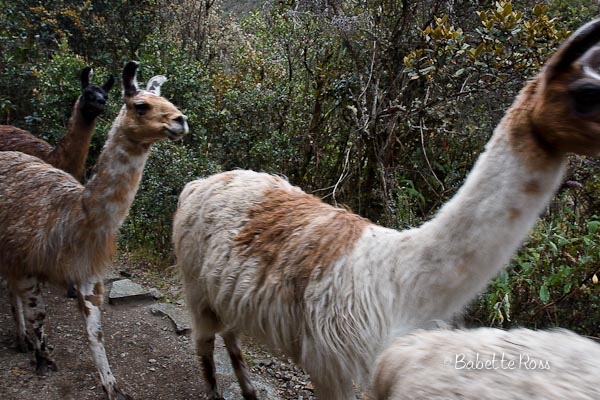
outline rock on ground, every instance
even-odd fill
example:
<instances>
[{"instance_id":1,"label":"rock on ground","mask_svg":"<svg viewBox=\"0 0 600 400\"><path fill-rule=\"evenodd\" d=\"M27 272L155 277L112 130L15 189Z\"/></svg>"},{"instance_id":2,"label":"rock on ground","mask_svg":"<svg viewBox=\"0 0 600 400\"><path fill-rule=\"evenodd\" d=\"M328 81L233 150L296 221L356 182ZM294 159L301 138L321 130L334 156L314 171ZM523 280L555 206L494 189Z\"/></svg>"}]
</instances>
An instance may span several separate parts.
<instances>
[{"instance_id":1,"label":"rock on ground","mask_svg":"<svg viewBox=\"0 0 600 400\"><path fill-rule=\"evenodd\" d=\"M109 294L109 302L114 305L119 304L138 302L150 301L154 300L154 298L150 291L145 289L140 285L129 279L122 279L113 282Z\"/></svg>"}]
</instances>

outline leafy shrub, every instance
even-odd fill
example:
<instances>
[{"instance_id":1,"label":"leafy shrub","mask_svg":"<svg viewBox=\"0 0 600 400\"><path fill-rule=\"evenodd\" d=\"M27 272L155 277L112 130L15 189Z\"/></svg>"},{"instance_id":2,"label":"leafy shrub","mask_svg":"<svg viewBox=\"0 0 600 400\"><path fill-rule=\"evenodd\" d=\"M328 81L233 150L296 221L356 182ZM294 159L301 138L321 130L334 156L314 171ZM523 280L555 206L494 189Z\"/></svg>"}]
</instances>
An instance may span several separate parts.
<instances>
[{"instance_id":1,"label":"leafy shrub","mask_svg":"<svg viewBox=\"0 0 600 400\"><path fill-rule=\"evenodd\" d=\"M145 168L140 187L130 211L129 216L122 229L121 247L129 251L140 252L152 256L154 261L172 261L171 239L172 219L177 206L178 197L185 184L197 178L218 172L218 168L210 165L202 156L187 146L177 143L163 141L154 145Z\"/></svg>"},{"instance_id":2,"label":"leafy shrub","mask_svg":"<svg viewBox=\"0 0 600 400\"><path fill-rule=\"evenodd\" d=\"M473 307L467 319L481 323L500 327L525 326L540 328L559 326L565 326L584 334L597 334L599 330L598 323L600 300L600 287L597 280L600 275L600 215L585 216L581 214L569 204L568 191L561 195L560 200L536 226L527 242L515 256L508 270L492 281L487 291Z\"/></svg>"}]
</instances>

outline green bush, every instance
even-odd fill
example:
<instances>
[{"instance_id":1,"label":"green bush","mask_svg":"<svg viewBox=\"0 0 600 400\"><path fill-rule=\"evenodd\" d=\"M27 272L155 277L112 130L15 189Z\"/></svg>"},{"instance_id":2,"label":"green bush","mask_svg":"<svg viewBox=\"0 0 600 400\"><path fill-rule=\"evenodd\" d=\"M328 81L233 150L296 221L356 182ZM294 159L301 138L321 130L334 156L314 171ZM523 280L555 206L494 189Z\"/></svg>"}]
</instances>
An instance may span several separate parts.
<instances>
[{"instance_id":1,"label":"green bush","mask_svg":"<svg viewBox=\"0 0 600 400\"><path fill-rule=\"evenodd\" d=\"M600 215L585 216L569 206L568 191L561 195L556 205L536 226L525 244L514 257L508 270L501 273L499 277L492 281L487 291L473 307L467 319L488 325L501 327L526 326L540 328L563 326L569 327L583 334L597 334L599 329L598 322L600 315L600 286L596 280L600 275Z\"/></svg>"},{"instance_id":2,"label":"green bush","mask_svg":"<svg viewBox=\"0 0 600 400\"><path fill-rule=\"evenodd\" d=\"M138 252L151 257L153 261L162 263L173 261L171 242L172 219L177 206L178 196L186 183L209 174L219 172L218 167L213 166L205 160L203 156L187 146L177 143L163 141L154 145L145 168L140 187L130 211L129 216L122 228L121 247L133 253Z\"/></svg>"}]
</instances>

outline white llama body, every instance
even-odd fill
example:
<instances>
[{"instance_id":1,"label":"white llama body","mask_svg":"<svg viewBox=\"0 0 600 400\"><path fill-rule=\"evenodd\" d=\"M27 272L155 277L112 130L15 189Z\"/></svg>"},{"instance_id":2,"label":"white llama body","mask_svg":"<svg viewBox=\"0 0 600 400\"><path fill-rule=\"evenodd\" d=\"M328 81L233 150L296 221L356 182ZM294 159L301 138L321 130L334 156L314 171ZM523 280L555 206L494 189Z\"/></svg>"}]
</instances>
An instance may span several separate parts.
<instances>
[{"instance_id":1,"label":"white llama body","mask_svg":"<svg viewBox=\"0 0 600 400\"><path fill-rule=\"evenodd\" d=\"M193 316L197 352L211 390L210 399L220 398L214 371L213 350L215 333L222 333L245 399L257 399L235 337L244 332L283 352L304 367L310 375L320 400L345 400L353 397L352 380L366 382L377 355L394 337L447 317L460 310L506 265L558 187L564 171L567 152L594 155L600 154L600 126L589 106L590 93L600 92L600 80L587 70L600 64L600 49L591 47L600 40L600 19L578 30L555 54L541 73L527 84L500 123L462 188L430 221L417 228L399 232L369 223L345 210L328 206L278 177L249 171L232 171L189 183L182 192L174 224L175 251L182 273L187 300Z\"/></svg>"},{"instance_id":2,"label":"white llama body","mask_svg":"<svg viewBox=\"0 0 600 400\"><path fill-rule=\"evenodd\" d=\"M485 287L486 283L498 273L516 249L559 184L563 169L563 162L544 172L523 174L525 167L501 138L505 134L500 130L478 162L465 184L453 200L446 204L434 219L421 227L401 232L371 224L366 226L350 252L341 256L327 271L311 277L302 302L289 301L278 294L279 286L257 285L257 275L262 261L255 257L246 257L242 249L235 246L236 237L248 219L248 209L263 201L267 189L277 188L291 192L303 193L281 178L249 171L229 171L230 181L218 176L189 183L182 193L175 225L175 238L179 263L184 274L185 290L190 306L211 308L222 323L221 331L245 332L294 358L313 376L346 376L365 382L377 355L391 338L428 324L434 320L449 318ZM529 194L525 189L533 184L540 189ZM186 226L180 238L178 226ZM299 235L311 235L307 232L295 232Z\"/></svg>"},{"instance_id":3,"label":"white llama body","mask_svg":"<svg viewBox=\"0 0 600 400\"><path fill-rule=\"evenodd\" d=\"M506 331L488 328L469 330L418 331L395 340L391 346L383 352L376 365L372 390L374 400L398 400L402 399L419 400L520 400L524 399L541 400L556 399L593 400L598 398L598 381L600 377L600 344L565 330L547 331L536 331L521 329Z\"/></svg>"}]
</instances>

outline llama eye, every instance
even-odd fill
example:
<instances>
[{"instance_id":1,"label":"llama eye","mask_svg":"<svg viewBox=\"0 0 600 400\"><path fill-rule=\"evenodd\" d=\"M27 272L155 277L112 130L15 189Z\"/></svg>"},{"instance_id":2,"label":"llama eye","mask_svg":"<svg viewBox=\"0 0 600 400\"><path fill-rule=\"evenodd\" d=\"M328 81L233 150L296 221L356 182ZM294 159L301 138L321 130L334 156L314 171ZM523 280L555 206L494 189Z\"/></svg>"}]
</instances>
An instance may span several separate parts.
<instances>
[{"instance_id":1,"label":"llama eye","mask_svg":"<svg viewBox=\"0 0 600 400\"><path fill-rule=\"evenodd\" d=\"M134 106L136 110L136 111L140 116L145 114L150 108L150 107L147 103L141 102L136 102L135 104L134 102Z\"/></svg>"}]
</instances>

